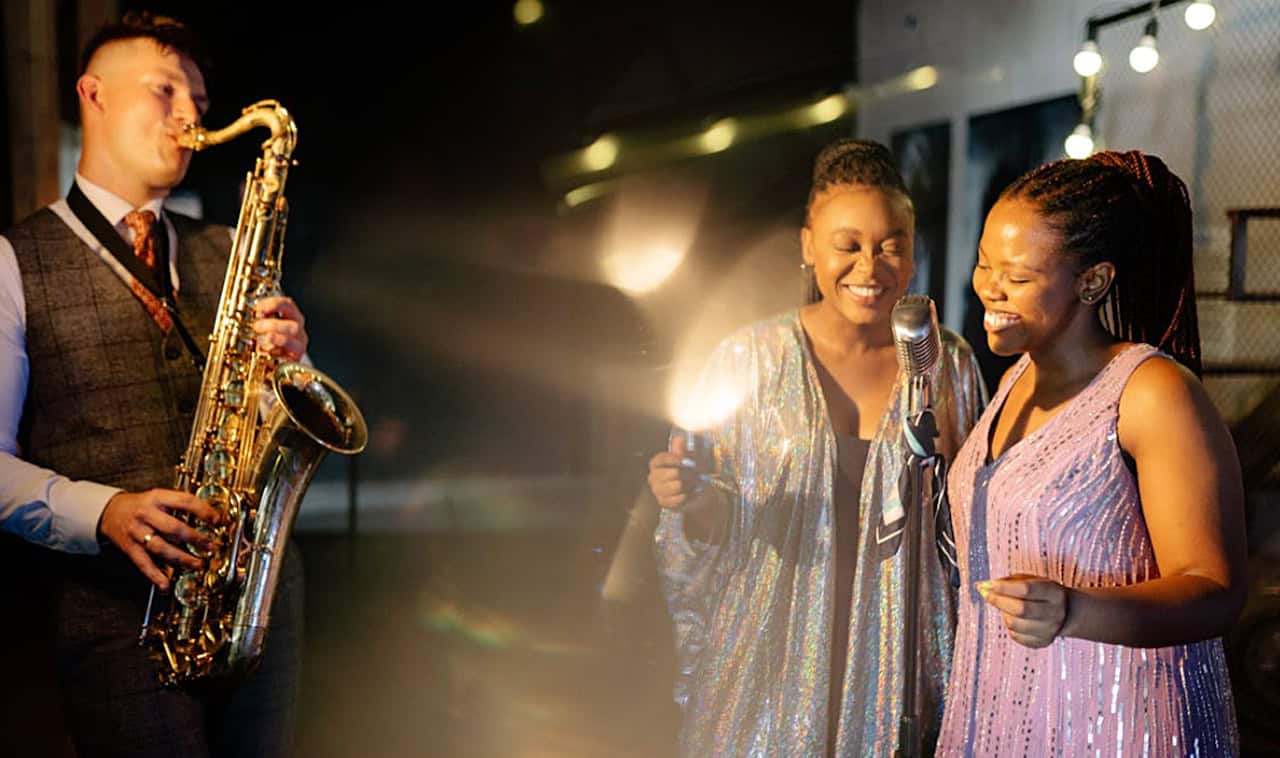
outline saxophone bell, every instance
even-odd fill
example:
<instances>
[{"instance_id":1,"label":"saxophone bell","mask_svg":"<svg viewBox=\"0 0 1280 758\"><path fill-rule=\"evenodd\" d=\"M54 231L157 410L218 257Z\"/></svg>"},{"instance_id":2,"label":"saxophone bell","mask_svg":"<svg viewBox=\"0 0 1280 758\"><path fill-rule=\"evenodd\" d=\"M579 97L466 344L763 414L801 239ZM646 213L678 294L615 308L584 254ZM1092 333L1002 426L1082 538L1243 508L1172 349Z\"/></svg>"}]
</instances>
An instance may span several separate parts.
<instances>
[{"instance_id":1,"label":"saxophone bell","mask_svg":"<svg viewBox=\"0 0 1280 758\"><path fill-rule=\"evenodd\" d=\"M328 451L352 456L364 450L367 440L367 429L363 416L347 392L322 372L298 362L282 363L273 373L274 403L260 436L264 443L256 459L257 471L251 476L258 498L250 549L242 579L242 587L224 653L229 669L240 672L250 670L263 652L274 594L283 562L285 536L289 534L305 489Z\"/></svg>"}]
</instances>

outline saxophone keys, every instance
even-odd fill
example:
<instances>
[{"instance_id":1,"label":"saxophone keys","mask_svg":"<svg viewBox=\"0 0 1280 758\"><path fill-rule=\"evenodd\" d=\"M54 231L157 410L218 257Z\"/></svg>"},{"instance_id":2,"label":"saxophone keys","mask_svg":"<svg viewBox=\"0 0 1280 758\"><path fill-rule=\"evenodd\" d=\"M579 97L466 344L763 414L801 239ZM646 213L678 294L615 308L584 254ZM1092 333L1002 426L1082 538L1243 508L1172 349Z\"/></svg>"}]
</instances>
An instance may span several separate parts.
<instances>
[{"instance_id":1,"label":"saxophone keys","mask_svg":"<svg viewBox=\"0 0 1280 758\"><path fill-rule=\"evenodd\" d=\"M193 607L202 601L202 595L198 579L190 572L183 572L174 586L173 596L185 608Z\"/></svg>"},{"instance_id":2,"label":"saxophone keys","mask_svg":"<svg viewBox=\"0 0 1280 758\"><path fill-rule=\"evenodd\" d=\"M166 638L162 643L162 648L163 654L171 670L175 672L179 671L180 667L177 657L169 642Z\"/></svg>"},{"instance_id":3,"label":"saxophone keys","mask_svg":"<svg viewBox=\"0 0 1280 758\"><path fill-rule=\"evenodd\" d=\"M225 446L217 445L207 452L203 460L203 473L216 484L223 485L227 484L233 471L233 459Z\"/></svg>"},{"instance_id":4,"label":"saxophone keys","mask_svg":"<svg viewBox=\"0 0 1280 758\"><path fill-rule=\"evenodd\" d=\"M216 511L229 517L228 511L231 500L231 493L226 487L219 484L209 483L198 488L195 492L195 496L204 500Z\"/></svg>"},{"instance_id":5,"label":"saxophone keys","mask_svg":"<svg viewBox=\"0 0 1280 758\"><path fill-rule=\"evenodd\" d=\"M215 532L212 530L198 525L194 527L201 539L209 545L209 547L203 547L201 543L187 543L186 548L189 553L206 561L207 566L210 560L216 555L218 547L220 543Z\"/></svg>"},{"instance_id":6,"label":"saxophone keys","mask_svg":"<svg viewBox=\"0 0 1280 758\"><path fill-rule=\"evenodd\" d=\"M216 431L213 436L217 443L229 447L235 445L239 437L235 418L232 412L228 411L224 411L221 419Z\"/></svg>"},{"instance_id":7,"label":"saxophone keys","mask_svg":"<svg viewBox=\"0 0 1280 758\"><path fill-rule=\"evenodd\" d=\"M245 389L243 380L236 379L227 383L223 391L223 400L226 405L233 408L239 408L243 407L245 399Z\"/></svg>"}]
</instances>

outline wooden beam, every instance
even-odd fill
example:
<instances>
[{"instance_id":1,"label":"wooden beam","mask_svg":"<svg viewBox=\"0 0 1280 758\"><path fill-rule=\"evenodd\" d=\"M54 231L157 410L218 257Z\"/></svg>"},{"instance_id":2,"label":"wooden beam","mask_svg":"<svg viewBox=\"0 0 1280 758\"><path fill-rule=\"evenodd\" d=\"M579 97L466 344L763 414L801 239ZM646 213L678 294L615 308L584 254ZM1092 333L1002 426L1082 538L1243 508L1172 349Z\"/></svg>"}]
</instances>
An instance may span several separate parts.
<instances>
[{"instance_id":1,"label":"wooden beam","mask_svg":"<svg viewBox=\"0 0 1280 758\"><path fill-rule=\"evenodd\" d=\"M78 69L81 64L80 55L91 38L101 27L110 22L119 20L118 3L113 0L78 0L76 19L76 47L73 64L76 68L75 74L79 73ZM65 114L70 121L74 115L78 121L77 114Z\"/></svg>"},{"instance_id":2,"label":"wooden beam","mask_svg":"<svg viewBox=\"0 0 1280 758\"><path fill-rule=\"evenodd\" d=\"M60 125L56 36L56 4L48 0L7 0L3 5L4 21L4 61L8 95L7 107L10 131L9 151L12 169L13 196L12 219L19 220L59 197L59 161Z\"/></svg>"}]
</instances>

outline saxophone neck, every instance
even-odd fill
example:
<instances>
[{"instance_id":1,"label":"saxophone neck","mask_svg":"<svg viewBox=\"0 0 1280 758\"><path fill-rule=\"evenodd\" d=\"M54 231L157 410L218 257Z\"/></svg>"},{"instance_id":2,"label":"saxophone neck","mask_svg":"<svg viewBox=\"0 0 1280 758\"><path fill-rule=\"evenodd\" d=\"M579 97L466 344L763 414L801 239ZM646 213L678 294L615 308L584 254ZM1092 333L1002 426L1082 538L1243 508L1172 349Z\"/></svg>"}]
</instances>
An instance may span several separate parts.
<instances>
[{"instance_id":1,"label":"saxophone neck","mask_svg":"<svg viewBox=\"0 0 1280 758\"><path fill-rule=\"evenodd\" d=\"M263 144L263 149L283 158L291 156L297 142L297 127L290 113L276 100L262 100L243 109L241 116L227 126L217 130L209 130L197 125L189 125L177 139L181 147L198 151L229 141L252 129L262 127L270 130L270 136Z\"/></svg>"}]
</instances>

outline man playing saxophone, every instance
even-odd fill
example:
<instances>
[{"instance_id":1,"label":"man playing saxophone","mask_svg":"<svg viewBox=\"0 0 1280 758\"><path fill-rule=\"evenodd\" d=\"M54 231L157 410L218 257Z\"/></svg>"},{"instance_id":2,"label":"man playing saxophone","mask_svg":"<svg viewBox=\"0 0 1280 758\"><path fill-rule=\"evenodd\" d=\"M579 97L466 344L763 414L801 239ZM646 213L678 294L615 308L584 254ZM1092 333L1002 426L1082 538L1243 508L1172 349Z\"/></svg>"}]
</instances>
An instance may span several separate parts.
<instances>
[{"instance_id":1,"label":"man playing saxophone","mask_svg":"<svg viewBox=\"0 0 1280 758\"><path fill-rule=\"evenodd\" d=\"M242 682L172 688L159 684L159 665L137 642L149 582L166 591L174 568L201 566L183 546L208 547L206 539L184 519L213 522L219 514L196 496L170 488L189 432L202 378L194 358L211 330L231 243L230 231L162 208L171 190L184 179L191 153L177 142L186 124L198 124L208 105L201 56L188 29L174 20L142 13L103 28L85 49L83 72L76 84L82 123L81 158L70 194L32 215L0 237L0 528L57 551L56 646L66 722L78 755L284 755L289 747L300 662L302 574L296 549L287 550L271 623L271 642L257 670ZM303 316L291 298L261 298L253 327L261 350L284 360L302 359L309 343Z\"/></svg>"}]
</instances>

